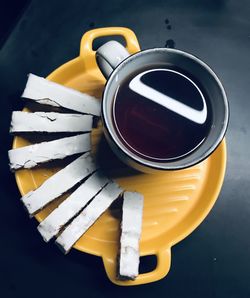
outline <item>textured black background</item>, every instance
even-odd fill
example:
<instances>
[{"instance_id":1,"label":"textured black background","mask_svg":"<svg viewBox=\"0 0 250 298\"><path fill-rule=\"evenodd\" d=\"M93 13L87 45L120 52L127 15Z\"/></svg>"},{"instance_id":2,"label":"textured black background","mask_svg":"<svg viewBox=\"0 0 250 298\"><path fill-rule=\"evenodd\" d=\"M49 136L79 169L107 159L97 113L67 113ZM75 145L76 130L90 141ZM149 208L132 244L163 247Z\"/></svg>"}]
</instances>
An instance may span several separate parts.
<instances>
[{"instance_id":1,"label":"textured black background","mask_svg":"<svg viewBox=\"0 0 250 298\"><path fill-rule=\"evenodd\" d=\"M116 0L111 1L85 0L56 1L51 0L37 1L11 1L1 2L0 42L2 47L0 54L0 97L1 101L0 116L0 154L1 158L0 179L0 297L76 297L122 297L133 296L178 298L183 297L210 297L245 298L250 297L250 239L249 235L250 217L249 178L250 160L249 156L250 136L249 132L250 90L250 2L246 0L238 1L225 0L215 1L169 1ZM19 97L24 86L27 73L32 72L38 75L45 76L60 65L78 55L80 38L84 32L92 28L107 26L126 26L135 31L142 48L165 46L167 41L177 48L191 52L205 61L214 69L221 79L227 92L231 109L231 118L227 134L228 156L227 173L221 194L213 210L197 230L185 240L172 249L172 264L171 271L165 279L155 283L136 287L124 288L112 285L106 278L101 259L73 251L65 257L52 245L45 244L35 229L36 223L28 218L19 201L20 196L13 176L8 169L7 151L11 146L12 139L8 134L11 111L23 107ZM170 27L164 22L168 18Z\"/></svg>"}]
</instances>

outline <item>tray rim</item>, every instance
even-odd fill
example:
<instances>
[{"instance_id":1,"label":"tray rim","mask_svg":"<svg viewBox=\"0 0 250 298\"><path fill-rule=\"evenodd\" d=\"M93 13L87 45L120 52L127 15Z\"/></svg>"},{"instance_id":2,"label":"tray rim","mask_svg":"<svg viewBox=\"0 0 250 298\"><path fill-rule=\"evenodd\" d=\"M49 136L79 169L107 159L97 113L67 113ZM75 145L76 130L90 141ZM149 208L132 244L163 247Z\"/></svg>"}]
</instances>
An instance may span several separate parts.
<instances>
[{"instance_id":1,"label":"tray rim","mask_svg":"<svg viewBox=\"0 0 250 298\"><path fill-rule=\"evenodd\" d=\"M194 222L179 235L170 243L166 243L166 245L161 247L162 251L170 250L172 246L178 243L191 234L203 221L207 216L211 210L218 198L224 180L226 169L227 152L226 147L226 142L224 138L220 145L210 157L217 153L218 150L221 150L221 169L219 177L216 184L216 188L214 191L213 198L209 202L205 209L200 212L199 215ZM90 72L93 70L91 69L84 68L84 61L81 55L65 63L60 66L47 76L47 79L54 81L55 77L57 78L61 72L65 72L65 69L70 68L74 68L79 70L82 66L82 72ZM102 253L98 254L88 249L83 250L81 246L74 244L74 248L83 252L102 257L104 261L105 259L108 256ZM26 194L23 190L22 183L17 171L15 174L16 182L19 190L22 195ZM117 284L128 285L133 285L137 283L130 282L123 284L125 282L114 281L108 272L106 265L105 267L106 271L111 281ZM16 148L16 142L17 138L15 137L13 141L13 145L12 148ZM154 252L153 250L141 255L146 255L152 253L156 253L156 249ZM35 215L36 218L39 222L39 216ZM76 77L77 72L75 72ZM58 78L56 81L58 82ZM104 263L105 266L105 260Z\"/></svg>"}]
</instances>

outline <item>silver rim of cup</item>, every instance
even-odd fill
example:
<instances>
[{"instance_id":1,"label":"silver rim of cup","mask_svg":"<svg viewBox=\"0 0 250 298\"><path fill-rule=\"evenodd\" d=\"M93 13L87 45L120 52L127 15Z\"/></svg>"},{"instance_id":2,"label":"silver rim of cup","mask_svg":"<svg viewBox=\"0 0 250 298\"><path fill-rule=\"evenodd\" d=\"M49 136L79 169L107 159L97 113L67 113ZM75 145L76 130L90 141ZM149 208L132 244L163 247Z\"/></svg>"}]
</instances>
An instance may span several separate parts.
<instances>
[{"instance_id":1,"label":"silver rim of cup","mask_svg":"<svg viewBox=\"0 0 250 298\"><path fill-rule=\"evenodd\" d=\"M175 49L155 48L153 49L143 50L128 57L119 64L114 70L107 81L104 89L102 101L102 118L105 129L106 136L109 140L108 141L115 144L115 150L118 155L121 154L125 162L131 164L130 160L131 158L132 163L139 164L140 167L145 167L150 169L163 170L175 170L187 168L201 162L213 153L214 151L219 145L223 139L227 129L229 118L229 106L226 94L223 86L216 74L209 66L194 55ZM203 154L199 154L192 162L188 161L186 157L178 159L174 162L164 162L150 161L138 156L132 152L121 142L113 124L112 118L108 116L107 104L110 86L114 83L114 78L122 68L133 62L133 60L148 53L158 53L156 52L173 53L191 59L205 69L214 80L218 86L222 95L221 97L224 107L224 114L223 125L212 146L209 147ZM199 146L194 152L199 152Z\"/></svg>"}]
</instances>

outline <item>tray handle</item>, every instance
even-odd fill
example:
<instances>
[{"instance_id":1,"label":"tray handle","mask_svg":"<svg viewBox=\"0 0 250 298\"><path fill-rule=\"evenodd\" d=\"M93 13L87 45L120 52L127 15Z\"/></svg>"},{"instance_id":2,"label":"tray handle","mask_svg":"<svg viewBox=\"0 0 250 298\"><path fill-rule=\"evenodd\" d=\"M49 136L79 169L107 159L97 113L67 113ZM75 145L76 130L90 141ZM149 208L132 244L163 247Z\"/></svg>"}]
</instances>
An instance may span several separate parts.
<instances>
[{"instance_id":1,"label":"tray handle","mask_svg":"<svg viewBox=\"0 0 250 298\"><path fill-rule=\"evenodd\" d=\"M123 27L108 27L104 28L100 28L91 30L85 33L82 37L80 47L80 58L83 59L87 69L92 67L94 62L96 65L95 56L96 51L93 50L93 43L95 39L99 37L119 35L123 37L125 39L126 43L126 48L128 52L132 54L137 52L140 51L140 47L136 36L134 32L131 30L127 28Z\"/></svg>"},{"instance_id":2,"label":"tray handle","mask_svg":"<svg viewBox=\"0 0 250 298\"><path fill-rule=\"evenodd\" d=\"M157 263L156 267L153 271L145 273L139 274L137 278L134 280L118 280L117 277L117 258L112 256L102 256L103 261L105 269L106 272L109 279L115 284L123 286L130 286L144 284L156 281L161 279L166 276L170 269L171 261L171 252L170 248L166 248L168 249L163 249L156 253L155 254L157 258Z\"/></svg>"}]
</instances>

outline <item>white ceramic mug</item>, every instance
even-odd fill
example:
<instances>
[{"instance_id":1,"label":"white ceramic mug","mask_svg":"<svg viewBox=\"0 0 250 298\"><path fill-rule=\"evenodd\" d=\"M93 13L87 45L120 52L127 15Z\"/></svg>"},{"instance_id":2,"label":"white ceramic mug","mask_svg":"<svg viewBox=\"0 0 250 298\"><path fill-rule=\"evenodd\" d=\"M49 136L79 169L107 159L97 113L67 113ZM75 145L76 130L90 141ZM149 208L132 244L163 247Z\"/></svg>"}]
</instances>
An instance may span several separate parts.
<instances>
[{"instance_id":1,"label":"white ceramic mug","mask_svg":"<svg viewBox=\"0 0 250 298\"><path fill-rule=\"evenodd\" d=\"M102 103L102 117L105 136L112 149L119 158L128 165L140 171L147 172L152 172L162 170L176 170L186 168L196 164L208 157L218 146L224 137L227 128L229 117L229 110L227 98L223 87L219 79L209 66L198 58L188 53L179 50L166 48L157 48L141 51L131 56L128 52L121 44L115 41L109 41L98 49L96 53L96 60L100 69L107 80L103 94ZM163 162L148 160L129 150L120 139L114 126L113 115L113 100L118 87L124 80L142 66L146 66L154 63L167 65L166 63L183 70L195 77L199 78L199 81L211 101L212 113L212 123L211 128L204 142L189 154L175 160L168 160Z\"/></svg>"}]
</instances>

